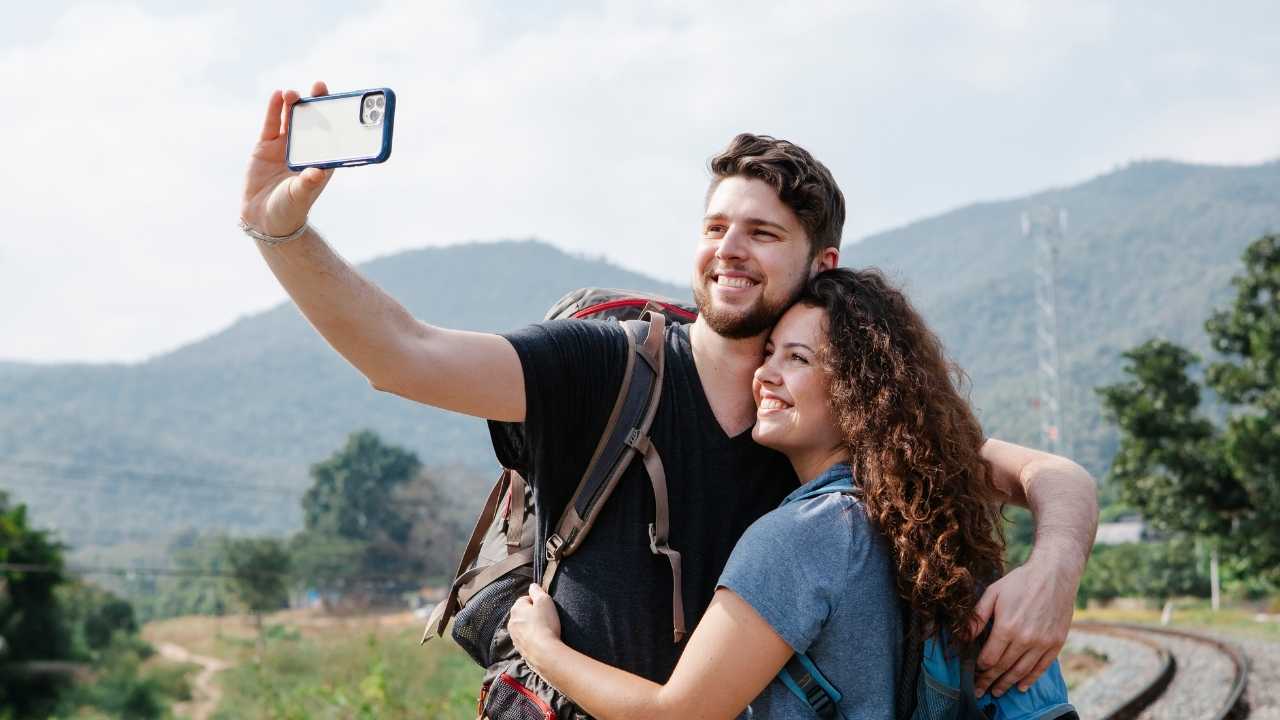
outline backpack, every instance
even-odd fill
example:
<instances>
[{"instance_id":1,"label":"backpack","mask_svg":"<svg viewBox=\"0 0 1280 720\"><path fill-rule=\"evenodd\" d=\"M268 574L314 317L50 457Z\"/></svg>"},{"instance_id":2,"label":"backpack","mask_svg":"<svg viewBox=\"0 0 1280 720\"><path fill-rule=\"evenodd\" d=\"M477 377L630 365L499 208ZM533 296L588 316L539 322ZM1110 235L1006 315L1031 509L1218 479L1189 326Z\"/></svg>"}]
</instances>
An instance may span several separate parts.
<instances>
[{"instance_id":1,"label":"backpack","mask_svg":"<svg viewBox=\"0 0 1280 720\"><path fill-rule=\"evenodd\" d=\"M550 308L544 319L606 319L622 322L629 349L623 380L607 423L575 492L542 548L535 548L537 525L531 487L515 469L503 468L479 515L447 595L431 612L421 642L443 635L450 620L454 619L452 637L478 664L485 668L481 704L489 694L491 705L527 703L542 717L569 706L563 697L531 697L555 693L547 686L529 688L540 683L536 675L514 676L503 671L517 655L504 626L511 606L535 580L549 591L560 564L581 546L604 504L631 462L639 456L654 488L655 517L649 528L651 552L667 557L673 573L673 639L679 643L686 634L681 586L681 554L668 545L669 513L665 474L657 450L647 437L660 397L664 374L666 322L689 323L697 317L692 307L655 295L617 290L586 288L570 292ZM542 577L535 577L535 551L543 555ZM502 714L490 709L489 716L496 718Z\"/></svg>"},{"instance_id":2,"label":"backpack","mask_svg":"<svg viewBox=\"0 0 1280 720\"><path fill-rule=\"evenodd\" d=\"M998 698L985 694L979 698L974 696L975 664L976 654L964 654L948 649L945 635L921 639L921 628L911 612L904 610L904 638L902 668L897 682L896 715L897 720L1079 720L1074 707L1068 703L1066 685L1057 659L1025 693L1013 688ZM806 653L796 653L779 673L778 678L792 693L808 705L819 719L843 718L837 705L843 697ZM856 494L856 489L850 483L834 483L786 500L783 505L832 493Z\"/></svg>"}]
</instances>

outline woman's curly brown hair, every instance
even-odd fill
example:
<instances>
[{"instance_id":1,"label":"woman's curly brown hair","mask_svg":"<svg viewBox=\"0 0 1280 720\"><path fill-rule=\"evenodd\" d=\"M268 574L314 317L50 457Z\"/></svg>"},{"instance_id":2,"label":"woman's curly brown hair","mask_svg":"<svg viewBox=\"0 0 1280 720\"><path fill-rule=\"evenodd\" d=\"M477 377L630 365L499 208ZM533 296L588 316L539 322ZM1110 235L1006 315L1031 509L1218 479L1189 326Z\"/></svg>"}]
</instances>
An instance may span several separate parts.
<instances>
[{"instance_id":1,"label":"woman's curly brown hair","mask_svg":"<svg viewBox=\"0 0 1280 720\"><path fill-rule=\"evenodd\" d=\"M1001 530L999 492L994 488L991 465L980 456L985 435L959 387L964 380L963 372L946 358L941 343L903 293L878 270L838 268L821 273L811 280L798 302L825 310L828 345L822 352L834 417L843 437L867 514L888 541L896 568L898 589L927 636L944 627L960 642L969 642L968 626L978 600L978 589L1001 575L1004 542Z\"/></svg>"}]
</instances>

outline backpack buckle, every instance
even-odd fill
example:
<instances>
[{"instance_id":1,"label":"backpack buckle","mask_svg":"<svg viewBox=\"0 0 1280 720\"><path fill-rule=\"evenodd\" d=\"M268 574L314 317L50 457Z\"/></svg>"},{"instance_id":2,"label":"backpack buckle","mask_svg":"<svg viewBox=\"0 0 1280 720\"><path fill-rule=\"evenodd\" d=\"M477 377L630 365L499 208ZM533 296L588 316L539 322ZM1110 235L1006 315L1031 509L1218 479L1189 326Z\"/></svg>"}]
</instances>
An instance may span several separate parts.
<instances>
[{"instance_id":1,"label":"backpack buckle","mask_svg":"<svg viewBox=\"0 0 1280 720\"><path fill-rule=\"evenodd\" d=\"M658 538L655 525L654 523L650 523L648 527L648 531L650 543L650 549L653 554L658 555L663 554L662 550L667 547L667 543L666 538Z\"/></svg>"},{"instance_id":2,"label":"backpack buckle","mask_svg":"<svg viewBox=\"0 0 1280 720\"><path fill-rule=\"evenodd\" d=\"M643 454L648 451L649 444L649 440L646 436L642 434L639 428L632 428L628 433L624 441L625 445L630 447Z\"/></svg>"},{"instance_id":3,"label":"backpack buckle","mask_svg":"<svg viewBox=\"0 0 1280 720\"><path fill-rule=\"evenodd\" d=\"M565 542L563 538L556 533L552 533L547 539L546 544L546 559L549 561L558 561L561 557L561 552Z\"/></svg>"}]
</instances>

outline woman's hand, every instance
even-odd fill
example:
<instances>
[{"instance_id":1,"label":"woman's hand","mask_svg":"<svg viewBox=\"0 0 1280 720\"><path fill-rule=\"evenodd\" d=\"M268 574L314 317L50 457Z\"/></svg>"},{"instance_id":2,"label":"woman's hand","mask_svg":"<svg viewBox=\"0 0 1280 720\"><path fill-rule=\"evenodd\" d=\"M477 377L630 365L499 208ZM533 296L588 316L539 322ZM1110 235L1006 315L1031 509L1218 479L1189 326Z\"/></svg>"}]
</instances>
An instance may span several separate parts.
<instances>
[{"instance_id":1,"label":"woman's hand","mask_svg":"<svg viewBox=\"0 0 1280 720\"><path fill-rule=\"evenodd\" d=\"M511 610L507 626L515 647L534 670L539 671L539 661L547 651L560 643L561 628L556 607L553 600L536 582L530 585L528 594L517 599Z\"/></svg>"}]
</instances>

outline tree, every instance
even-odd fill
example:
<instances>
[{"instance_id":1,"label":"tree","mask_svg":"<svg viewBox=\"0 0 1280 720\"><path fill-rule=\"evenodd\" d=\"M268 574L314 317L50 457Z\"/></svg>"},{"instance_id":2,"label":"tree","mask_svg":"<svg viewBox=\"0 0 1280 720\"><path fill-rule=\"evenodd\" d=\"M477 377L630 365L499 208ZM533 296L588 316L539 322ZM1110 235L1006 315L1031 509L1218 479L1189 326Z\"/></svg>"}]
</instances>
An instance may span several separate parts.
<instances>
[{"instance_id":1,"label":"tree","mask_svg":"<svg viewBox=\"0 0 1280 720\"><path fill-rule=\"evenodd\" d=\"M6 568L0 572L0 707L12 708L18 717L47 714L62 688L62 680L50 675L28 675L22 667L32 661L65 660L71 657L71 636L54 590L65 580L62 570L62 546L50 538L48 533L29 527L25 504L12 505L7 494L0 492L0 561Z\"/></svg>"},{"instance_id":2,"label":"tree","mask_svg":"<svg viewBox=\"0 0 1280 720\"><path fill-rule=\"evenodd\" d=\"M287 604L290 557L282 541L271 538L227 539L224 544L224 558L231 575L230 582L233 592L253 615L258 633L259 655L265 639L261 615L265 612L282 608Z\"/></svg>"},{"instance_id":3,"label":"tree","mask_svg":"<svg viewBox=\"0 0 1280 720\"><path fill-rule=\"evenodd\" d=\"M421 557L409 546L413 524L396 492L419 476L422 466L416 454L384 443L375 433L366 430L351 434L343 448L326 460L311 467L312 485L302 499L305 528L292 542L300 575L315 587L324 590L344 592L359 584L369 588L371 581L378 580L381 587L397 588L410 584L423 573Z\"/></svg>"},{"instance_id":4,"label":"tree","mask_svg":"<svg viewBox=\"0 0 1280 720\"><path fill-rule=\"evenodd\" d=\"M1124 371L1133 379L1100 389L1105 415L1118 425L1122 437L1110 470L1110 479L1119 485L1121 499L1160 527L1169 531L1216 537L1227 535L1233 517L1247 509L1247 496L1225 460L1221 432L1200 414L1201 388L1188 377L1187 369L1199 359L1188 351L1164 340L1152 340L1122 355L1129 362Z\"/></svg>"},{"instance_id":5,"label":"tree","mask_svg":"<svg viewBox=\"0 0 1280 720\"><path fill-rule=\"evenodd\" d=\"M1245 273L1232 280L1237 295L1231 308L1214 313L1205 325L1214 348L1225 357L1207 368L1206 383L1229 407L1225 429L1217 426L1199 411L1203 389L1188 372L1200 359L1180 346L1154 339L1126 353L1128 380L1099 390L1106 416L1120 426L1121 440L1109 477L1121 486L1121 497L1156 525L1172 531L1207 537L1262 569L1280 567L1280 526L1273 521L1280 513L1280 236L1268 235L1252 243L1244 254Z\"/></svg>"},{"instance_id":6,"label":"tree","mask_svg":"<svg viewBox=\"0 0 1280 720\"><path fill-rule=\"evenodd\" d=\"M1236 517L1238 550L1264 568L1280 568L1280 527L1275 520L1280 514L1280 235L1268 235L1251 244L1244 253L1245 273L1232 279L1236 295L1233 305L1212 315L1206 326L1213 348L1226 358L1209 366L1206 377L1209 386L1226 402L1234 406L1223 437L1223 455L1248 501L1246 510Z\"/></svg>"}]
</instances>

